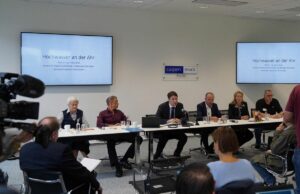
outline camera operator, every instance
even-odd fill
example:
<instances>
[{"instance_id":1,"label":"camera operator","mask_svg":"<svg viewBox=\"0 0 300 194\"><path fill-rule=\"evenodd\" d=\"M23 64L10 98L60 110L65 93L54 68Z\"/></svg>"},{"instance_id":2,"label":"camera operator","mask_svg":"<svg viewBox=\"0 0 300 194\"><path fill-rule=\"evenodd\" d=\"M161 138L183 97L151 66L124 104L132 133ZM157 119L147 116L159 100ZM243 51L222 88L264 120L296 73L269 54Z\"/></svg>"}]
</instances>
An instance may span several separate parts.
<instances>
[{"instance_id":1,"label":"camera operator","mask_svg":"<svg viewBox=\"0 0 300 194\"><path fill-rule=\"evenodd\" d=\"M20 75L13 73L0 73L0 162L4 161L12 154L18 150L20 143L25 142L32 138L32 135L36 129L36 125L29 123L17 122L11 119L23 120L28 119L38 119L39 111L39 103L37 102L17 101L11 102L11 100L16 98L17 95L33 98L39 97L43 95L45 87L42 81L28 75ZM17 136L7 137L5 130L12 128L16 128L24 130ZM9 140L4 142L4 137Z\"/></svg>"},{"instance_id":2,"label":"camera operator","mask_svg":"<svg viewBox=\"0 0 300 194\"><path fill-rule=\"evenodd\" d=\"M15 101L11 102L12 99L16 99L16 96L19 95L31 98L36 98L42 96L44 93L45 88L44 83L40 80L35 78L28 75L20 75L13 73L0 73L0 162L1 162L7 159L13 154L17 152L19 148L21 143L25 142L31 139L36 129L36 124L21 122L17 122L14 120L38 119L39 111L39 102ZM9 191L6 187L8 175L0 169L0 193L14 193L13 191ZM18 135L12 134L12 128L16 128L22 130Z\"/></svg>"}]
</instances>

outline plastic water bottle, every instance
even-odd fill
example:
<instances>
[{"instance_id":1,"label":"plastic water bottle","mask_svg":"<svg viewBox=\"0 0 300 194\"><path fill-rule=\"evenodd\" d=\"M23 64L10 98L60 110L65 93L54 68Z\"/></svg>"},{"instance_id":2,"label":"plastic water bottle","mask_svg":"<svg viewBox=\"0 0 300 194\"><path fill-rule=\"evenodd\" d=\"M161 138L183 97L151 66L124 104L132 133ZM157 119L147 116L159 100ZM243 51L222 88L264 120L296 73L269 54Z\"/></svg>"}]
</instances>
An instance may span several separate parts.
<instances>
[{"instance_id":1,"label":"plastic water bottle","mask_svg":"<svg viewBox=\"0 0 300 194\"><path fill-rule=\"evenodd\" d=\"M79 119L77 119L76 128L76 133L79 133L80 131L80 126Z\"/></svg>"}]
</instances>

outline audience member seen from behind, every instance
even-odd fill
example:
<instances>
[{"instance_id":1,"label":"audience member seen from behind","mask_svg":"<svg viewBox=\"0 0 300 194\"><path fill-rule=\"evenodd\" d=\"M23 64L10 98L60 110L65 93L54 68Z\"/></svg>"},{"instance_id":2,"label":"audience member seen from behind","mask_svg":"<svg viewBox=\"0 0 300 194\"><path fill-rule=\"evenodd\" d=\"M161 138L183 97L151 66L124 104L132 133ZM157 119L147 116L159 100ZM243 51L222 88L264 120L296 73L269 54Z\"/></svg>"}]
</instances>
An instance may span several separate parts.
<instances>
[{"instance_id":1,"label":"audience member seen from behind","mask_svg":"<svg viewBox=\"0 0 300 194\"><path fill-rule=\"evenodd\" d=\"M80 194L84 193L88 193L89 188L89 184L91 184L93 191L97 191L101 193L102 189L94 174L88 170L77 161L68 145L62 144L57 142L58 136L59 123L56 117L45 117L38 123L39 127L35 135L35 142L28 143L24 145L21 149L20 154L20 167L24 172L29 171L36 170L40 171L47 170L59 171L62 172L66 188L69 190L73 189L81 184L86 183L83 187L72 192Z\"/></svg>"},{"instance_id":2,"label":"audience member seen from behind","mask_svg":"<svg viewBox=\"0 0 300 194\"><path fill-rule=\"evenodd\" d=\"M205 164L199 163L192 163L184 168L180 173L177 178L176 183L176 194L213 194L214 192L214 187L215 183L212 174L211 174L209 169Z\"/></svg>"},{"instance_id":3,"label":"audience member seen from behind","mask_svg":"<svg viewBox=\"0 0 300 194\"><path fill-rule=\"evenodd\" d=\"M216 103L214 103L214 94L211 92L207 92L205 95L205 101L204 101L197 105L197 120L203 120L203 117L209 117L211 121L216 122L219 120L217 119L221 117L221 114ZM209 134L211 134L215 128L208 128L210 129L203 130L200 132L201 136L200 142L202 141L204 146L207 153L213 153L213 144L209 145L208 142L208 138Z\"/></svg>"},{"instance_id":4,"label":"audience member seen from behind","mask_svg":"<svg viewBox=\"0 0 300 194\"><path fill-rule=\"evenodd\" d=\"M137 135L138 134L132 133L127 133L129 134L125 134L113 135L103 139L107 141L107 147L111 166L115 166L116 168L116 176L119 177L123 176L123 172L122 168L131 169L132 169L132 165L128 162L128 158L133 158L134 156L134 151L135 139ZM106 99L107 107L107 109L100 112L97 118L97 127L101 128L106 126L113 127L120 126L121 121L126 121L127 119L125 115L122 111L118 109L119 104L116 96L111 96ZM119 142L125 142L123 141L131 143L130 147L127 150L125 154L121 160L119 162L118 157L116 151L116 143ZM143 140L139 135L137 138L138 143L141 144Z\"/></svg>"},{"instance_id":5,"label":"audience member seen from behind","mask_svg":"<svg viewBox=\"0 0 300 194\"><path fill-rule=\"evenodd\" d=\"M281 118L283 115L282 107L277 99L273 98L273 95L272 90L265 90L264 94L264 98L260 99L256 102L256 111L260 111L259 112L260 117L269 118L267 117L274 118ZM255 148L259 149L261 144L261 134L263 130L273 130L270 128L256 128L255 131L255 135L256 143Z\"/></svg>"},{"instance_id":6,"label":"audience member seen from behind","mask_svg":"<svg viewBox=\"0 0 300 194\"><path fill-rule=\"evenodd\" d=\"M238 91L234 93L234 97L233 101L229 104L228 113L229 119L240 120L248 120L249 118L249 113L247 103L243 99L244 94L240 91ZM253 136L252 132L248 130L248 128L241 127L237 126L233 127L233 128L237 136L239 144L239 146L241 146L245 143L249 141L253 138Z\"/></svg>"},{"instance_id":7,"label":"audience member seen from behind","mask_svg":"<svg viewBox=\"0 0 300 194\"><path fill-rule=\"evenodd\" d=\"M65 127L65 125L70 125L70 129L71 128L75 129L77 124L78 122L80 126L80 127L84 125L84 126L88 127L88 123L86 119L82 110L78 109L79 102L78 98L71 96L72 97L68 97L67 102L68 108L63 111L62 111L58 117L61 129ZM73 141L67 140L69 141L62 142L69 144L73 151L74 155L77 159L78 151L81 151L81 154L86 158L90 151L89 148L89 144L88 140L78 141Z\"/></svg>"},{"instance_id":8,"label":"audience member seen from behind","mask_svg":"<svg viewBox=\"0 0 300 194\"><path fill-rule=\"evenodd\" d=\"M219 161L211 162L207 164L213 176L215 181L215 185L216 189L220 188L228 183L235 181L246 180L251 180L255 183L255 170L249 161L245 159L240 159L233 155L239 148L237 137L233 129L225 127L220 127L214 131L212 135L214 143L214 149L219 158Z\"/></svg>"},{"instance_id":9,"label":"audience member seen from behind","mask_svg":"<svg viewBox=\"0 0 300 194\"><path fill-rule=\"evenodd\" d=\"M264 153L255 156L251 159L253 166L263 179L266 184L270 186L275 185L276 181L276 178L271 173L267 171L264 167L266 164L266 155L269 154L274 154L279 155L283 157L286 153L290 144L295 144L296 142L295 128L294 128L293 124L289 123L285 124L283 121L276 129L274 133L274 137L272 138L272 142L270 146L270 150L268 150ZM281 169L284 164L283 164L281 160L271 157L270 158L268 164L269 166L273 166L275 168Z\"/></svg>"},{"instance_id":10,"label":"audience member seen from behind","mask_svg":"<svg viewBox=\"0 0 300 194\"><path fill-rule=\"evenodd\" d=\"M182 103L178 102L178 96L176 92L172 91L167 94L168 99L169 100L159 105L156 115L160 120L162 124L179 124L181 123L181 119L185 117L184 108ZM163 131L161 132L154 132L154 137L159 139L159 141L157 147L156 152L154 155L154 159L156 159L160 157L166 144L167 144L168 140L173 139L177 139L178 143L175 151L174 152L174 156L179 157L187 140L187 137L184 132L180 131Z\"/></svg>"},{"instance_id":11,"label":"audience member seen from behind","mask_svg":"<svg viewBox=\"0 0 300 194\"><path fill-rule=\"evenodd\" d=\"M296 85L298 86L295 86L290 95L285 110L284 117L284 121L294 123L296 131L297 145L294 151L293 160L293 162L295 170L296 183L297 187L296 190L297 194L300 194L300 85Z\"/></svg>"}]
</instances>

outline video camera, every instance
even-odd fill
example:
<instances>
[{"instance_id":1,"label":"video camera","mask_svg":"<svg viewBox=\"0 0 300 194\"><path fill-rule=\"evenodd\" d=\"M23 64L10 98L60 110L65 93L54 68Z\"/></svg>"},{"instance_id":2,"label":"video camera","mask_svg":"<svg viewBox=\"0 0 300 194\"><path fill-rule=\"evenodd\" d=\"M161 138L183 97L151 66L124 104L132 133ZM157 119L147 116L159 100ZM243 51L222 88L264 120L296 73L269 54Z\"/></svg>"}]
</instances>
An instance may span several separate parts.
<instances>
[{"instance_id":1,"label":"video camera","mask_svg":"<svg viewBox=\"0 0 300 194\"><path fill-rule=\"evenodd\" d=\"M40 80L35 78L28 75L20 75L13 73L0 73L0 133L4 132L4 127L12 127L22 129L31 133L35 132L36 125L30 123L16 122L9 119L23 120L28 119L38 119L39 111L39 102L17 101L11 102L11 100L16 98L17 95L23 96L31 98L36 98L42 96L44 93L45 88L44 83Z\"/></svg>"}]
</instances>

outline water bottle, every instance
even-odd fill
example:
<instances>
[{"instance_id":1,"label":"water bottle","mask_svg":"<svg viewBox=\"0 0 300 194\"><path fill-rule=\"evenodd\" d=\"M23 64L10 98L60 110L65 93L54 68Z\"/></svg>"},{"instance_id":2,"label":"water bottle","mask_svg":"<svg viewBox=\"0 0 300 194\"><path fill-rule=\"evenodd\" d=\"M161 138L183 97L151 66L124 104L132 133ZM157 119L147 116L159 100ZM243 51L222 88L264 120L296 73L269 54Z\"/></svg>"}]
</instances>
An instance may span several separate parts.
<instances>
[{"instance_id":1,"label":"water bottle","mask_svg":"<svg viewBox=\"0 0 300 194\"><path fill-rule=\"evenodd\" d=\"M76 128L76 133L79 133L80 131L80 126L79 119L77 119Z\"/></svg>"}]
</instances>

